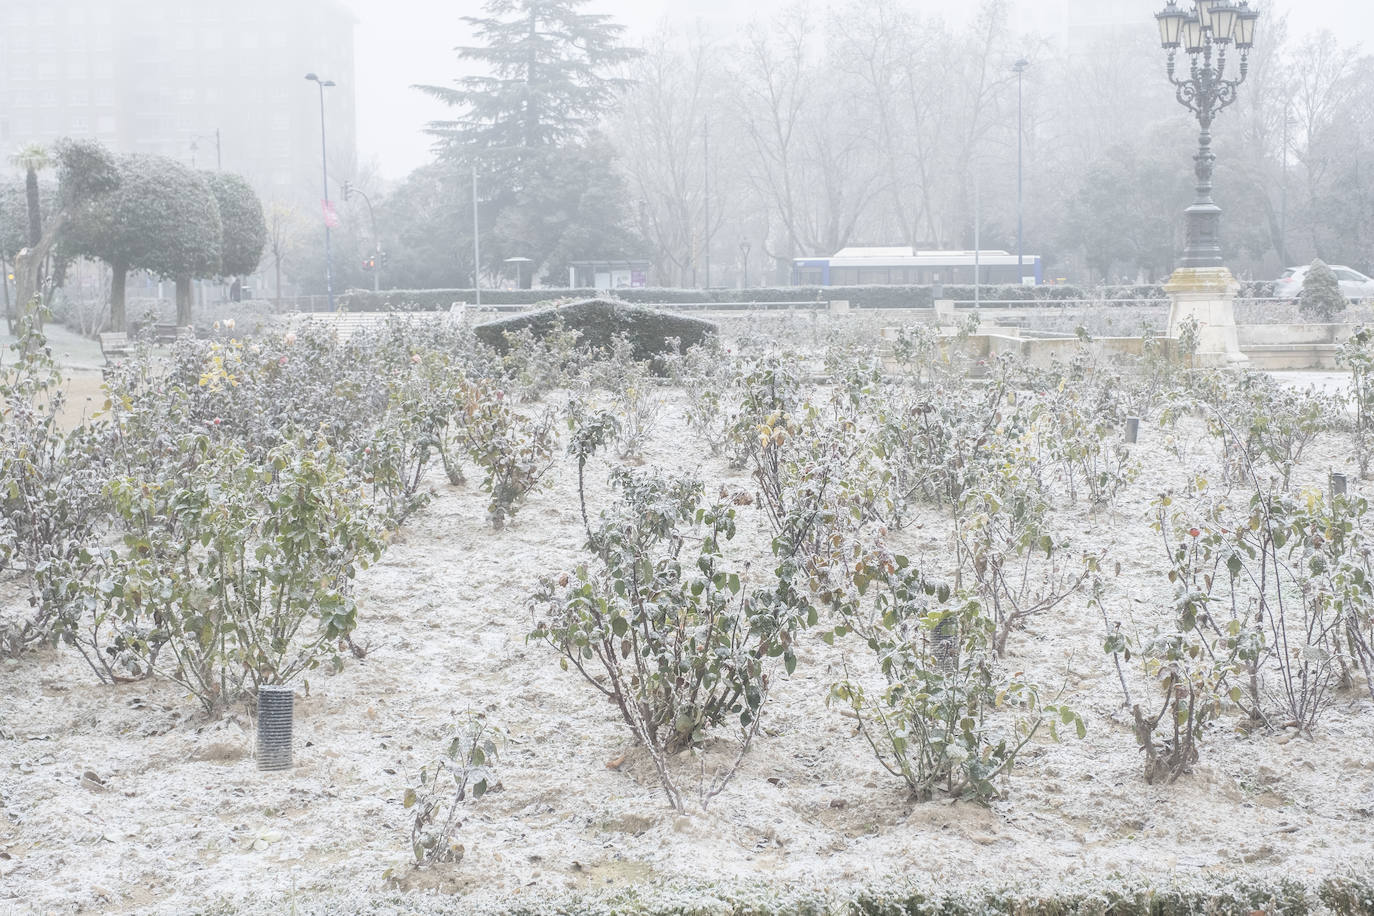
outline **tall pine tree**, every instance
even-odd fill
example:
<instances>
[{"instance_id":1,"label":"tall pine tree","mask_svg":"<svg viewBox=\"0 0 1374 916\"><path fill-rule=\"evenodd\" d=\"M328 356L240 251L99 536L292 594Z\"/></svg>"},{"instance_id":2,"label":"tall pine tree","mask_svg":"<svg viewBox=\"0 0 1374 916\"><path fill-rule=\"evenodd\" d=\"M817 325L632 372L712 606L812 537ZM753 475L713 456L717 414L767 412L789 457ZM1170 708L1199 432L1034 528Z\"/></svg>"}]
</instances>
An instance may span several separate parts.
<instances>
[{"instance_id":1,"label":"tall pine tree","mask_svg":"<svg viewBox=\"0 0 1374 916\"><path fill-rule=\"evenodd\" d=\"M609 16L582 12L589 0L488 0L483 17L464 17L480 43L455 49L460 59L485 72L457 79L452 87L425 85L415 87L457 110L453 118L429 123L427 131L438 139L439 164L448 168L450 188L457 191L474 165L479 174L484 271L488 277L499 274L502 262L510 256L531 257L550 280L565 276L568 259L633 256L643 252L643 243L628 232L622 181L606 145L596 136L596 125L613 105L625 81L616 75L617 68L640 53L619 44L624 29Z\"/></svg>"},{"instance_id":2,"label":"tall pine tree","mask_svg":"<svg viewBox=\"0 0 1374 916\"><path fill-rule=\"evenodd\" d=\"M446 144L488 152L510 153L543 149L581 140L610 106L622 82L609 71L636 56L636 52L618 45L624 28L607 15L578 12L588 0L488 0L485 17L463 17L482 44L456 48L460 59L477 65L488 72L459 79L453 87L427 85L416 87L461 112L455 119L431 122L428 130Z\"/></svg>"}]
</instances>

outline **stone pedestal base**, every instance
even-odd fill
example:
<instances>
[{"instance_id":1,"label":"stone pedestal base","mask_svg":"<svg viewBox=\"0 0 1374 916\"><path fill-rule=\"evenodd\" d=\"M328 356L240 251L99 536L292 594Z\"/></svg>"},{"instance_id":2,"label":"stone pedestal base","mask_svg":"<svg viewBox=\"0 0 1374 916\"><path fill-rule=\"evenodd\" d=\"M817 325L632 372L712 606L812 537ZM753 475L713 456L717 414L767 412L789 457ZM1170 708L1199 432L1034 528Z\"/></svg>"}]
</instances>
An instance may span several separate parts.
<instances>
[{"instance_id":1,"label":"stone pedestal base","mask_svg":"<svg viewBox=\"0 0 1374 916\"><path fill-rule=\"evenodd\" d=\"M1194 363L1203 367L1243 363L1248 360L1239 347L1234 312L1234 300L1241 286L1224 266L1207 268L1179 268L1164 287L1171 301L1168 336L1177 339L1183 331L1184 322L1194 318L1198 326L1198 345Z\"/></svg>"}]
</instances>

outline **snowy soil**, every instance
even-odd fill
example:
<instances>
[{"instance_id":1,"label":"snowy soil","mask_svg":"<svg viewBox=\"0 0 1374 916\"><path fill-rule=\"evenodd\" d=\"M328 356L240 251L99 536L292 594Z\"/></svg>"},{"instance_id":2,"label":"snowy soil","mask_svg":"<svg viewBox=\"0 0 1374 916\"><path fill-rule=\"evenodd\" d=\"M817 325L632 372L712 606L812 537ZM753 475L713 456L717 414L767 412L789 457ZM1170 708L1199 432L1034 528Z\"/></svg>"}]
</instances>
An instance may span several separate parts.
<instances>
[{"instance_id":1,"label":"snowy soil","mask_svg":"<svg viewBox=\"0 0 1374 916\"><path fill-rule=\"evenodd\" d=\"M1086 740L1041 741L1028 752L992 809L944 800L914 804L825 697L845 662L858 669L869 662L859 644L805 638L796 675L777 684L764 728L733 784L704 811L676 817L614 710L541 644L526 642L532 619L525 602L538 576L572 566L582 545L573 467L561 459L549 490L533 498L510 528L498 533L483 524L485 500L474 485L454 489L434 473L435 500L410 522L380 563L361 576L359 641L372 647L367 657L298 691L294 769L281 775L255 769L253 725L243 713L208 722L171 683L98 686L73 652L53 651L0 665L0 913L179 913L253 892L287 903L320 894L381 889L392 866L405 888L463 894L455 909L666 879L765 880L788 886L844 885L896 876L1002 884L1115 871L1161 877L1261 868L1303 878L1374 858L1374 708L1363 690L1341 693L1315 736L1235 734L1232 713L1211 733L1194 774L1169 787L1144 784L1141 757L1123 715L1117 676L1101 649L1102 620L1078 598L1011 636L1009 662L1075 706L1088 722ZM1144 472L1110 514L1066 507L1056 519L1081 548L1104 548L1120 567L1111 612L1145 629L1170 613L1162 550L1145 517L1151 496L1215 465L1216 453L1200 428L1178 430L1183 457L1163 446L1165 433L1145 424L1136 453ZM468 710L484 712L512 735L499 768L500 787L472 805L460 838L467 851L460 863L417 873L407 867L409 827L401 796L419 768L446 746L452 724ZM749 488L747 477L712 459L680 424L680 403L665 412L645 463L700 472L708 487ZM900 545L918 562L937 566L948 561L948 525L933 511ZM1330 468L1353 470L1344 440L1331 436L1313 446L1298 483L1319 486ZM762 519L746 508L733 557L763 559ZM593 470L593 507L605 499L605 463ZM679 760L684 782L696 762Z\"/></svg>"}]
</instances>

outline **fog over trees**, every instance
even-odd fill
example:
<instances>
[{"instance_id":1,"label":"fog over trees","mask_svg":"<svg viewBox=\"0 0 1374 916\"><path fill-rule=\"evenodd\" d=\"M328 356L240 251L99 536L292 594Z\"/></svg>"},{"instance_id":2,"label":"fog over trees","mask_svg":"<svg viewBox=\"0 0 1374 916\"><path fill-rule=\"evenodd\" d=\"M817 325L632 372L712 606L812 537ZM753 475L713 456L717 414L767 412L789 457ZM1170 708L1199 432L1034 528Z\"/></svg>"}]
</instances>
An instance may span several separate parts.
<instances>
[{"instance_id":1,"label":"fog over trees","mask_svg":"<svg viewBox=\"0 0 1374 916\"><path fill-rule=\"evenodd\" d=\"M735 32L667 24L631 48L613 24L576 0L524 0L489 4L487 16L472 19L479 41L454 68L485 73L425 90L453 106L435 161L400 184L383 204L397 266L385 285L470 283L470 170L479 164L483 218L492 234L482 269L490 282L501 279L508 256L533 257L538 278L561 284L570 257L648 257L660 284L692 286L711 285L786 281L791 258L828 254L852 244L972 249L977 219L983 247L1016 250L1017 58L1026 58L1022 99L1026 252L1044 256L1048 274L1084 281L1158 279L1171 270L1181 231L1180 211L1191 199L1196 125L1172 98L1153 22L1144 14L1139 30L1104 30L1067 54L1058 39L1018 33L1010 0L986 0L965 20L951 23L902 0L793 5ZM1374 61L1365 48L1324 32L1296 40L1283 17L1266 15L1239 101L1216 122L1217 184L1229 261L1240 275L1265 277L1314 257L1369 268L1374 221L1373 113L1354 101L1374 94ZM532 18L550 23L572 16L595 41L557 42L558 27L537 27L553 75L535 91L551 100L560 129L537 138L542 163L516 181L509 170L536 157L511 153L527 140L493 141L501 130L524 130L498 91L526 79L499 46ZM451 254L437 259L425 240Z\"/></svg>"},{"instance_id":2,"label":"fog over trees","mask_svg":"<svg viewBox=\"0 0 1374 916\"><path fill-rule=\"evenodd\" d=\"M332 193L344 221L333 233L336 288L373 286L363 258L383 250L381 285L390 288L464 287L473 284L473 174L476 170L483 282L567 284L569 262L586 259L641 259L652 263L652 282L664 287L788 283L793 258L830 255L850 245L1017 249L1018 126L1024 173L1024 252L1043 257L1046 277L1085 283L1157 280L1170 272L1181 244L1182 210L1192 198L1196 123L1173 98L1149 5L1121 13L1112 25L1082 23L1071 33L1051 27L1050 6L991 0L934 14L939 5L919 0L840 0L677 15L646 32L649 14L637 9L618 20L615 0L493 0L467 17L410 0L404 11L451 47L439 77L428 60L396 60L384 81L398 95L438 101L432 121L407 132L407 144L429 147L428 161L404 176L383 179L381 164L331 152L330 176L362 191L374 206L380 246L363 199ZM1216 183L1227 262L1240 277L1266 279L1314 259L1374 270L1373 58L1360 39L1310 29L1325 19L1266 0L1246 84L1215 125ZM300 201L264 195L267 290L322 294L325 269L311 187ZM11 265L27 236L31 177L20 172L0 183L1 260ZM56 198L56 170L33 169L46 203ZM509 259L532 261L517 280ZM357 93L376 91L361 71Z\"/></svg>"}]
</instances>

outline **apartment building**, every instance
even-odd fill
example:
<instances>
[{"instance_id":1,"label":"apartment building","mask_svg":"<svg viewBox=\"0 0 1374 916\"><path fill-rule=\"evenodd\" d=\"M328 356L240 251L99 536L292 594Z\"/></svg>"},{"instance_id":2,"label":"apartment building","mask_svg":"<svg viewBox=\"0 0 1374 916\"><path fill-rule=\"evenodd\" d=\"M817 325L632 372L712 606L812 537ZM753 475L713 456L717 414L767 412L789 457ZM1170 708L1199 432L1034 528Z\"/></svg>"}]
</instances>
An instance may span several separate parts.
<instances>
[{"instance_id":1,"label":"apartment building","mask_svg":"<svg viewBox=\"0 0 1374 916\"><path fill-rule=\"evenodd\" d=\"M208 170L218 167L246 175L264 199L317 207L322 194L319 88L303 78L310 71L338 84L325 92L331 177L347 178L356 167L353 15L339 0L195 0L46 0L36 4L0 4L0 152L7 156L31 143L47 143L65 136L97 139L119 152L161 154Z\"/></svg>"}]
</instances>

